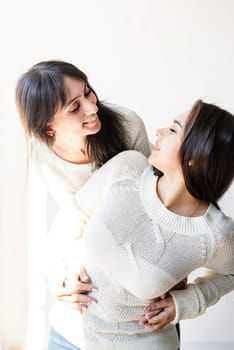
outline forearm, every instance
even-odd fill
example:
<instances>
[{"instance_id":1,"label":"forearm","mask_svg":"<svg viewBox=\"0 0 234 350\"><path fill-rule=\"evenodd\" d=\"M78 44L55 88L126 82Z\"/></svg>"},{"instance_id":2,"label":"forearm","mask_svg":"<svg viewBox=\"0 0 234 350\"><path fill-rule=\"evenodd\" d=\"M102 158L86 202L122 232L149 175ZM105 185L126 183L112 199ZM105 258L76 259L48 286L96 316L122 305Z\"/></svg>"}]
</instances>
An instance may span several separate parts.
<instances>
[{"instance_id":1,"label":"forearm","mask_svg":"<svg viewBox=\"0 0 234 350\"><path fill-rule=\"evenodd\" d=\"M221 297L230 292L234 289L234 275L223 275L210 271L207 275L197 278L192 284L188 284L187 289L179 291L171 291L170 294L172 295L176 308L176 316L173 322L175 324L180 320L194 318L204 313L208 307L216 303Z\"/></svg>"}]
</instances>

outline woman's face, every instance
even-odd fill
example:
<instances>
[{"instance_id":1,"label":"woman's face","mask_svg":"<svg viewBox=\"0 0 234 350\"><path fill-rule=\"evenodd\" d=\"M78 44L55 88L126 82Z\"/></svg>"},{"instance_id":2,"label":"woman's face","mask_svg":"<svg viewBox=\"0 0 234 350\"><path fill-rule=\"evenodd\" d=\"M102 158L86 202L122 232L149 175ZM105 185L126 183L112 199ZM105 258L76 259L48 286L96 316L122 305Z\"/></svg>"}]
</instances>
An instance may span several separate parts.
<instances>
[{"instance_id":1,"label":"woman's face","mask_svg":"<svg viewBox=\"0 0 234 350\"><path fill-rule=\"evenodd\" d=\"M73 136L77 137L78 136L84 137L88 135L95 134L99 132L101 128L101 123L98 117L97 112L98 114L97 100L95 95L86 85L84 81L83 81L68 77L65 77L64 81L64 85L67 97L67 100L63 108L59 108L54 117L52 121L47 125L48 129L47 134L56 138L57 141L60 136L70 138Z\"/></svg>"},{"instance_id":2,"label":"woman's face","mask_svg":"<svg viewBox=\"0 0 234 350\"><path fill-rule=\"evenodd\" d=\"M182 142L184 131L184 126L189 115L189 112L185 112L187 113L182 114L174 120L171 126L156 130L156 134L157 138L155 144L151 150L151 154L149 158L149 163L158 169L164 174L174 174L179 171L181 174L181 169L179 157L179 153Z\"/></svg>"}]
</instances>

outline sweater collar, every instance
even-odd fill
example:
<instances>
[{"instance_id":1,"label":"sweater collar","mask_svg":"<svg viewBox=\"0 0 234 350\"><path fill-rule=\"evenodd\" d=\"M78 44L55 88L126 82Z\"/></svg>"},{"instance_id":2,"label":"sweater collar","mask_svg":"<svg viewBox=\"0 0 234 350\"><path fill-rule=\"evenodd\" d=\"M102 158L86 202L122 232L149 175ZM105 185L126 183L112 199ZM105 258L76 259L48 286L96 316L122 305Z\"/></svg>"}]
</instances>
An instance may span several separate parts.
<instances>
[{"instance_id":1,"label":"sweater collar","mask_svg":"<svg viewBox=\"0 0 234 350\"><path fill-rule=\"evenodd\" d=\"M221 211L216 208L213 204L210 204L207 210L204 215L197 217L189 217L181 216L167 209L160 200L157 195L155 188L157 178L154 174L151 165L143 173L141 178L140 189L140 193L143 204L146 211L153 221L155 221L167 229L171 231L183 233L195 233L214 230L214 221L219 220L222 215Z\"/></svg>"}]
</instances>

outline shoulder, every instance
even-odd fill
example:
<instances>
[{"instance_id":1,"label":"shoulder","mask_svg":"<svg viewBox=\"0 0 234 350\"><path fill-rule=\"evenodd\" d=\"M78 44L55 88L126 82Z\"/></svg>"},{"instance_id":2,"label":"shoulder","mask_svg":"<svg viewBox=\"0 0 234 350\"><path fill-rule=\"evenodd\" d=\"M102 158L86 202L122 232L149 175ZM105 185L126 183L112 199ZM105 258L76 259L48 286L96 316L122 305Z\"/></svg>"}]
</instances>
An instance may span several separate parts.
<instances>
[{"instance_id":1,"label":"shoulder","mask_svg":"<svg viewBox=\"0 0 234 350\"><path fill-rule=\"evenodd\" d=\"M134 111L124 107L115 107L117 111L122 118L122 124L125 131L127 135L126 143L127 149L130 149L138 151L142 153L148 157L150 154L150 144L145 125L143 121L139 115L135 112Z\"/></svg>"},{"instance_id":2,"label":"shoulder","mask_svg":"<svg viewBox=\"0 0 234 350\"><path fill-rule=\"evenodd\" d=\"M41 162L44 160L49 160L53 158L52 155L51 151L47 145L40 141L32 137L30 141L30 159L31 159L36 162Z\"/></svg>"},{"instance_id":3,"label":"shoulder","mask_svg":"<svg viewBox=\"0 0 234 350\"><path fill-rule=\"evenodd\" d=\"M124 106L117 105L115 104L105 103L105 107L106 106L112 109L123 117L123 121L127 123L132 123L143 124L143 122L140 116L134 111Z\"/></svg>"},{"instance_id":4,"label":"shoulder","mask_svg":"<svg viewBox=\"0 0 234 350\"><path fill-rule=\"evenodd\" d=\"M232 219L224 214L223 212L215 208L216 212L215 218L212 219L212 224L213 224L211 244L210 251L210 255L212 262L213 260L212 266L220 273L229 273L233 274L234 272L234 223ZM214 216L214 211L212 212L213 216Z\"/></svg>"},{"instance_id":5,"label":"shoulder","mask_svg":"<svg viewBox=\"0 0 234 350\"><path fill-rule=\"evenodd\" d=\"M139 115L134 111L124 107L120 107L120 114L123 116L124 120L127 124L131 124L134 125L135 128L140 127L145 124L143 122L143 121Z\"/></svg>"},{"instance_id":6,"label":"shoulder","mask_svg":"<svg viewBox=\"0 0 234 350\"><path fill-rule=\"evenodd\" d=\"M224 241L227 242L232 243L234 249L234 223L233 219L227 216L223 213L223 219L221 223L220 224L219 236L220 235L222 236Z\"/></svg>"},{"instance_id":7,"label":"shoulder","mask_svg":"<svg viewBox=\"0 0 234 350\"><path fill-rule=\"evenodd\" d=\"M132 178L137 177L137 176L142 174L143 172L149 165L147 158L141 153L137 151L131 150L132 151L127 151L121 152L112 158L101 167L98 171L106 174L111 173L113 179L119 179L129 177L127 178Z\"/></svg>"},{"instance_id":8,"label":"shoulder","mask_svg":"<svg viewBox=\"0 0 234 350\"><path fill-rule=\"evenodd\" d=\"M113 162L117 162L121 164L128 164L136 168L140 167L144 167L144 168L149 165L147 158L141 153L135 150L130 150L122 152L121 152L114 157L112 159Z\"/></svg>"},{"instance_id":9,"label":"shoulder","mask_svg":"<svg viewBox=\"0 0 234 350\"><path fill-rule=\"evenodd\" d=\"M230 235L234 236L234 222L232 218L226 215L225 214L222 210L219 210L213 206L212 207L212 213L210 209L210 211L211 215L210 215L214 223L215 229L219 236L222 236L227 237L227 235L232 234Z\"/></svg>"}]
</instances>

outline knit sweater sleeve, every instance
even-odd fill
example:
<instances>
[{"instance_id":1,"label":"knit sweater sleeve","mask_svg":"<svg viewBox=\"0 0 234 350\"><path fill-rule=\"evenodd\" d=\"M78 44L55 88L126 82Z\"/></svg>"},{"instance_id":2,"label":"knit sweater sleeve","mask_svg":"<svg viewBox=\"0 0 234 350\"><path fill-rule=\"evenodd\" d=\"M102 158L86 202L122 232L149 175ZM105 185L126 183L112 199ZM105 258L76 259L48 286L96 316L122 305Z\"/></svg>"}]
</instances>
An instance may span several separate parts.
<instances>
[{"instance_id":1,"label":"knit sweater sleeve","mask_svg":"<svg viewBox=\"0 0 234 350\"><path fill-rule=\"evenodd\" d=\"M131 110L124 109L124 114L122 111L124 118L126 131L127 131L128 138L127 143L128 149L133 150L135 150L142 153L143 154L147 157L149 157L150 153L150 144L149 140L143 120L142 120L138 114Z\"/></svg>"},{"instance_id":2,"label":"knit sweater sleeve","mask_svg":"<svg viewBox=\"0 0 234 350\"><path fill-rule=\"evenodd\" d=\"M141 153L134 151L125 151L117 155L110 160L97 171L93 175L72 198L71 203L66 205L57 217L51 228L47 246L47 254L48 258L47 265L47 274L56 270L59 262L69 269L71 265L70 262L76 258L77 267L82 261L82 238L85 226L100 204L107 190L112 184L125 178L131 178L148 164L147 160ZM66 232L63 231L66 226Z\"/></svg>"},{"instance_id":3,"label":"knit sweater sleeve","mask_svg":"<svg viewBox=\"0 0 234 350\"><path fill-rule=\"evenodd\" d=\"M176 308L176 316L172 323L175 324L180 320L193 318L203 314L206 310L206 308L216 303L224 295L234 290L234 222L229 218L223 227L223 233L216 237L212 251L206 265L211 268L205 269L203 275L195 279L193 283L189 284L185 290L177 291L171 291L170 294L172 295Z\"/></svg>"},{"instance_id":4,"label":"knit sweater sleeve","mask_svg":"<svg viewBox=\"0 0 234 350\"><path fill-rule=\"evenodd\" d=\"M82 188L73 196L73 200L77 209L79 210L81 219L86 222L97 208L98 207L106 192L113 184L124 179L130 179L143 170L148 164L147 160L144 155L138 152L134 151L125 151L120 153L114 157L106 163L96 172L94 174Z\"/></svg>"}]
</instances>

